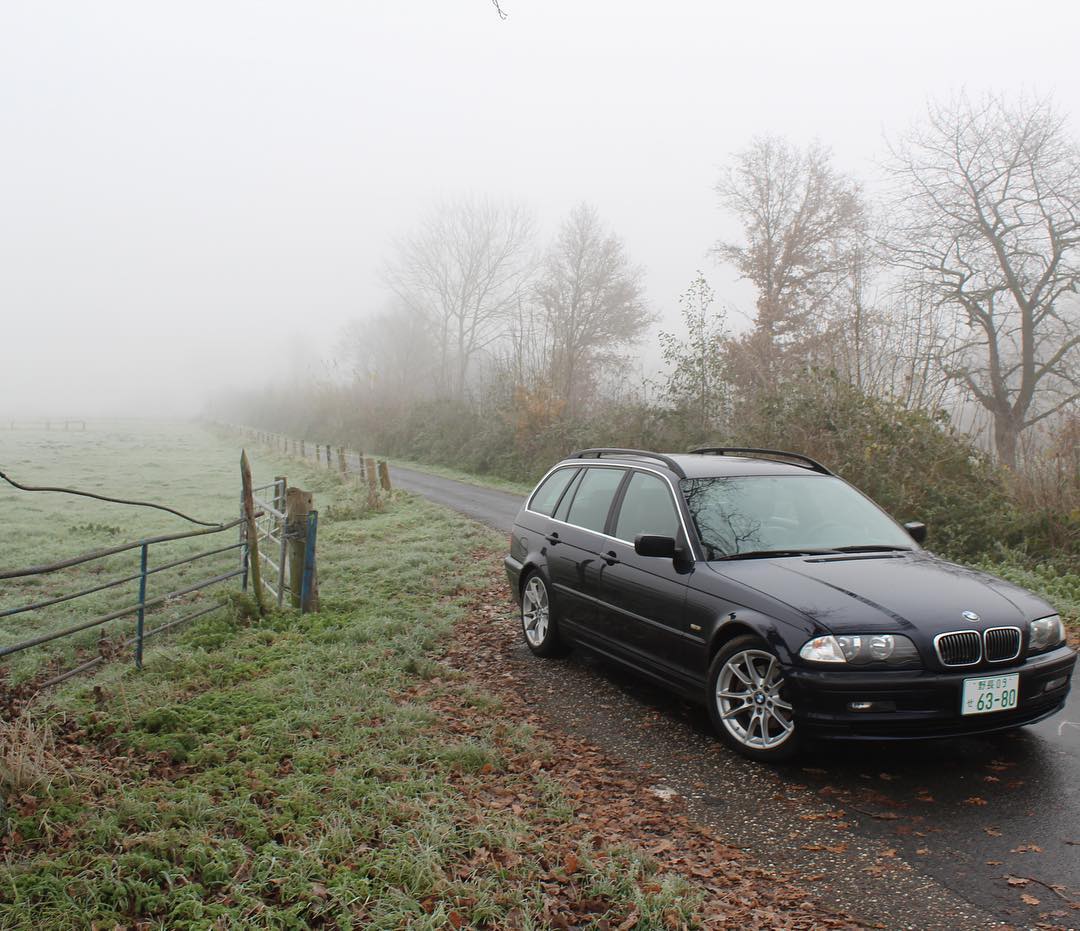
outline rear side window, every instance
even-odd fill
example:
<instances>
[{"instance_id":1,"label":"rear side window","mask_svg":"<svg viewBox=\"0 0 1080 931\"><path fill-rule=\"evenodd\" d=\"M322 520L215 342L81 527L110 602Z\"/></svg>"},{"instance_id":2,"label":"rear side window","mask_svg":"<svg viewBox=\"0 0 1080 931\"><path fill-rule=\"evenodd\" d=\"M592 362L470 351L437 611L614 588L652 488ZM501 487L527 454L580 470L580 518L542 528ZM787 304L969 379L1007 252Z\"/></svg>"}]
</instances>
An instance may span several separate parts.
<instances>
[{"instance_id":1,"label":"rear side window","mask_svg":"<svg viewBox=\"0 0 1080 931\"><path fill-rule=\"evenodd\" d=\"M562 494L577 473L577 468L565 468L553 472L535 491L529 503L529 509L551 517Z\"/></svg>"},{"instance_id":2,"label":"rear side window","mask_svg":"<svg viewBox=\"0 0 1080 931\"><path fill-rule=\"evenodd\" d=\"M569 511L567 522L596 532L603 532L612 501L625 473L623 469L609 468L589 468L580 482Z\"/></svg>"},{"instance_id":3,"label":"rear side window","mask_svg":"<svg viewBox=\"0 0 1080 931\"><path fill-rule=\"evenodd\" d=\"M568 512L586 470L581 469L564 494L553 517L557 520L566 522L568 518Z\"/></svg>"},{"instance_id":4,"label":"rear side window","mask_svg":"<svg viewBox=\"0 0 1080 931\"><path fill-rule=\"evenodd\" d=\"M633 541L639 533L676 537L679 529L679 519L668 485L656 476L640 472L634 472L629 482L621 504L614 535L621 540Z\"/></svg>"}]
</instances>

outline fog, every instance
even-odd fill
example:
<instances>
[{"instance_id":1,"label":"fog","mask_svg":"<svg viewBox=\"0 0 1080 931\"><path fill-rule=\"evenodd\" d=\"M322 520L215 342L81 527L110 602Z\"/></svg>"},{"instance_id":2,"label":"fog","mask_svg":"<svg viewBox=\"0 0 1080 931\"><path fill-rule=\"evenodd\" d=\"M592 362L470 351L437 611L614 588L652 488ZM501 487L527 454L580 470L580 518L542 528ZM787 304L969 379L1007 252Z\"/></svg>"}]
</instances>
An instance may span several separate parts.
<instances>
[{"instance_id":1,"label":"fog","mask_svg":"<svg viewBox=\"0 0 1080 931\"><path fill-rule=\"evenodd\" d=\"M1075 116L1080 96L1076 59L1080 6L1074 3L770 4L503 1L504 21L489 0L283 3L7 2L0 17L0 418L192 414L219 391L327 368L338 330L349 320L384 308L388 294L378 272L392 243L440 199L473 193L520 200L536 211L542 242L576 203L588 200L645 269L649 303L670 323L680 294L700 267L735 314L753 310L753 291L707 254L715 239L738 235L712 192L721 166L757 133L779 133L802 145L817 139L833 149L837 166L874 186L887 137L901 132L923 112L927 98L963 90L1052 93L1060 109Z\"/></svg>"}]
</instances>

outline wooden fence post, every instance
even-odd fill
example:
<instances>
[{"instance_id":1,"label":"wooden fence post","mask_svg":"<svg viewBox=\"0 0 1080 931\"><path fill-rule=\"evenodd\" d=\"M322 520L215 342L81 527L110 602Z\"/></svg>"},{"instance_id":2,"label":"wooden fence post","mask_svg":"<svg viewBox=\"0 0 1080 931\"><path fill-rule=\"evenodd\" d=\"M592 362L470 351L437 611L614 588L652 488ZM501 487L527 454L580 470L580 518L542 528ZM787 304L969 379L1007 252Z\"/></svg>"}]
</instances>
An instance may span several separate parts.
<instances>
[{"instance_id":1,"label":"wooden fence post","mask_svg":"<svg viewBox=\"0 0 1080 931\"><path fill-rule=\"evenodd\" d=\"M345 480L347 476L347 471L345 453L344 449L340 445L337 449L338 467L342 479Z\"/></svg>"},{"instance_id":2,"label":"wooden fence post","mask_svg":"<svg viewBox=\"0 0 1080 931\"><path fill-rule=\"evenodd\" d=\"M305 566L305 555L307 538L308 516L313 504L313 494L296 487L288 487L286 491L286 519L285 532L288 543L288 553L290 600L294 608L301 608L301 589Z\"/></svg>"},{"instance_id":3,"label":"wooden fence post","mask_svg":"<svg viewBox=\"0 0 1080 931\"><path fill-rule=\"evenodd\" d=\"M392 491L392 488L388 463L384 460L378 461L378 469L381 488L387 492Z\"/></svg>"},{"instance_id":4,"label":"wooden fence post","mask_svg":"<svg viewBox=\"0 0 1080 931\"><path fill-rule=\"evenodd\" d=\"M326 444L325 450L326 458L326 465L327 469L332 469L331 456L331 448L330 444Z\"/></svg>"},{"instance_id":5,"label":"wooden fence post","mask_svg":"<svg viewBox=\"0 0 1080 931\"><path fill-rule=\"evenodd\" d=\"M368 489L368 505L372 507L376 506L378 502L377 469L374 458L367 458L364 460L365 466L365 473Z\"/></svg>"},{"instance_id":6,"label":"wooden fence post","mask_svg":"<svg viewBox=\"0 0 1080 931\"><path fill-rule=\"evenodd\" d=\"M241 470L244 512L246 519L248 560L253 593L260 615L264 615L266 611L261 581L261 568L258 547L258 535L254 510L251 470L246 450L242 450L241 461Z\"/></svg>"}]
</instances>

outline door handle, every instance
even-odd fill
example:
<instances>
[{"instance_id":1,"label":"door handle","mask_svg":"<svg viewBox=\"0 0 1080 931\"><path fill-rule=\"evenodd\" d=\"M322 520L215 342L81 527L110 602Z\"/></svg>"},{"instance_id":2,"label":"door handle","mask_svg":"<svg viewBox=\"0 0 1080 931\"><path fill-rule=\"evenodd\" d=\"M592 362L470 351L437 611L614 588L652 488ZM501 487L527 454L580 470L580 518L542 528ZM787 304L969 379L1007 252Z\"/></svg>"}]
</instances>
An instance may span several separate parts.
<instances>
[{"instance_id":1,"label":"door handle","mask_svg":"<svg viewBox=\"0 0 1080 931\"><path fill-rule=\"evenodd\" d=\"M550 534L546 535L546 539L549 544L554 545L559 543L560 541L558 532L553 532Z\"/></svg>"},{"instance_id":2,"label":"door handle","mask_svg":"<svg viewBox=\"0 0 1080 931\"><path fill-rule=\"evenodd\" d=\"M602 556L609 567L620 562L615 551L611 550Z\"/></svg>"}]
</instances>

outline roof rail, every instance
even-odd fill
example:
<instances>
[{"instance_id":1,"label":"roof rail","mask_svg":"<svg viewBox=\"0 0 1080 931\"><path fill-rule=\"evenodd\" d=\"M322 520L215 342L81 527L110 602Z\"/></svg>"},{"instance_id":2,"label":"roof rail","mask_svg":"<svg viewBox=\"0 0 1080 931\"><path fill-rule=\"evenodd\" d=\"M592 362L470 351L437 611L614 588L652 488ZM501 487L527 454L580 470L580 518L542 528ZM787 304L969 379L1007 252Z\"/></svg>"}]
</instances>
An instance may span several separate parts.
<instances>
[{"instance_id":1,"label":"roof rail","mask_svg":"<svg viewBox=\"0 0 1080 931\"><path fill-rule=\"evenodd\" d=\"M833 474L829 469L819 462L803 454L786 451L765 448L743 447L705 447L691 450L691 454L719 455L738 454L764 454L784 457L795 460L797 464L803 465L822 474L829 475Z\"/></svg>"},{"instance_id":2,"label":"roof rail","mask_svg":"<svg viewBox=\"0 0 1080 931\"><path fill-rule=\"evenodd\" d=\"M685 470L671 457L664 454L642 450L621 448L588 448L571 453L567 458L601 458L605 456L624 456L641 457L658 460L664 464L680 478L686 478Z\"/></svg>"}]
</instances>

